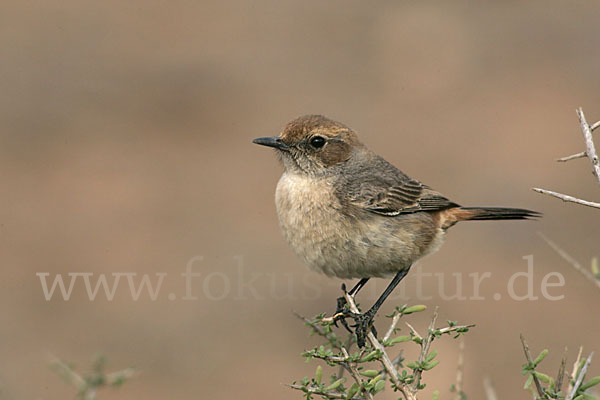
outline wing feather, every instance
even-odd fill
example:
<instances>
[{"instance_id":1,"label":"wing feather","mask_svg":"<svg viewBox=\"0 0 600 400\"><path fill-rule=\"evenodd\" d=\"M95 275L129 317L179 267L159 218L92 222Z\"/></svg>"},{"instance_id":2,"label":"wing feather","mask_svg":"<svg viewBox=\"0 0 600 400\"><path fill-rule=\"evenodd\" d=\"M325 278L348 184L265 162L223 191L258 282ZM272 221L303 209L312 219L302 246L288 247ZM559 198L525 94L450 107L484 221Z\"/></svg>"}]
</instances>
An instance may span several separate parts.
<instances>
[{"instance_id":1,"label":"wing feather","mask_svg":"<svg viewBox=\"0 0 600 400\"><path fill-rule=\"evenodd\" d=\"M377 169L362 169L355 174L347 174L352 180L346 178L343 185L343 189L337 191L339 198L345 203L376 214L393 217L403 214L427 211L437 211L459 206L458 205L419 181L412 179L382 158L378 157L373 164Z\"/></svg>"}]
</instances>

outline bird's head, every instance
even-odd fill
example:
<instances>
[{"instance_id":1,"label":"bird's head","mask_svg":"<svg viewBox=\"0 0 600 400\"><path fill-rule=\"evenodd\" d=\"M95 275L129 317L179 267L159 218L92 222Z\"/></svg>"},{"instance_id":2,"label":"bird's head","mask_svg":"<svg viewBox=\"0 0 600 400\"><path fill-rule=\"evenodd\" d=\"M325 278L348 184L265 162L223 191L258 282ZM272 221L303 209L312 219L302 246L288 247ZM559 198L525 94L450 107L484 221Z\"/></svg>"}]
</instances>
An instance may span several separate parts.
<instances>
[{"instance_id":1,"label":"bird's head","mask_svg":"<svg viewBox=\"0 0 600 400\"><path fill-rule=\"evenodd\" d=\"M279 136L258 138L253 140L254 143L275 148L287 171L294 173L301 173L313 175L325 175L335 167L345 163L350 159L356 150L363 147L356 135L351 129L344 125L320 115L306 115L290 121L284 128Z\"/></svg>"}]
</instances>

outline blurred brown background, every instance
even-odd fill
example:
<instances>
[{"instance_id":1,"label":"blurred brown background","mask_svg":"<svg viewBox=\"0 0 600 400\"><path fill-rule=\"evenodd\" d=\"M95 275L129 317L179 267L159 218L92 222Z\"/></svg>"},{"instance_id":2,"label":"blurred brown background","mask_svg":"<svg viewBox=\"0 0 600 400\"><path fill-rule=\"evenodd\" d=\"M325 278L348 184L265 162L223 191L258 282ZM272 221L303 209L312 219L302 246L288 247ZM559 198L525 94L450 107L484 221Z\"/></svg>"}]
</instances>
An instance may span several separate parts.
<instances>
[{"instance_id":1,"label":"blurred brown background","mask_svg":"<svg viewBox=\"0 0 600 400\"><path fill-rule=\"evenodd\" d=\"M534 193L529 188L539 186L598 201L598 189L586 159L558 165L553 159L584 150L575 108L582 105L590 123L600 119L600 6L592 1L423 2L299 1L147 1L3 1L0 5L0 183L0 248L3 266L0 281L0 399L71 399L75 392L48 369L48 358L56 356L84 367L98 351L110 359L109 370L135 366L142 374L119 390L100 393L102 399L163 399L302 398L282 385L313 373L316 363L305 364L299 353L317 342L290 312L293 308L308 316L333 311L340 283L309 272L296 260L279 234L272 197L281 169L271 152L250 143L253 137L275 135L288 120L306 113L323 113L356 129L368 146L413 176L466 205L501 205L531 208L545 213L541 222L469 223L453 228L443 249L419 263L424 273L444 272L447 294L454 288L452 273L462 273L464 294L473 295L469 273L492 272L479 292L486 300L443 300L435 279L426 279L423 291L432 300L415 300L414 276L404 282L406 296L387 303L384 312L403 302L440 306L441 320L452 319L479 325L465 339L465 389L472 398L483 398L482 378L491 376L501 398L530 398L522 389L520 333L526 334L534 352L550 348L545 370L555 373L564 346L569 346L571 364L579 344L597 352L599 291L553 252L535 232L542 231L587 267L598 252L600 213ZM70 300L45 300L37 272L54 274L74 272L110 273L167 274L155 302L145 292L133 302L124 277L113 300L88 300L82 281L76 283ZM458 343L446 338L437 342L442 364L425 377L429 392L438 388L446 399L455 374ZM536 302L509 299L506 288L512 273L526 270L526 255L533 255ZM557 271L565 276L565 288L551 288L550 293L565 296L560 302L542 299L539 286L545 274ZM198 300L183 300L185 264L195 256L205 257L194 264L193 294ZM370 303L387 282L379 281L361 295L361 302ZM410 319L416 327L425 330L429 312ZM592 375L600 374L600 362L594 363Z\"/></svg>"}]
</instances>

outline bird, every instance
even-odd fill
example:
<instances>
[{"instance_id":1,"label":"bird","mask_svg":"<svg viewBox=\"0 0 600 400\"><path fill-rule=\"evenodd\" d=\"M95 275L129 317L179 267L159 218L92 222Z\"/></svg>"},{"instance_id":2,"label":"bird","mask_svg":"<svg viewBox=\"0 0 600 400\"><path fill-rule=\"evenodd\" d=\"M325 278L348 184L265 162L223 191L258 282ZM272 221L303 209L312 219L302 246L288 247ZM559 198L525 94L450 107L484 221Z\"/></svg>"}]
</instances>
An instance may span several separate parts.
<instances>
[{"instance_id":1,"label":"bird","mask_svg":"<svg viewBox=\"0 0 600 400\"><path fill-rule=\"evenodd\" d=\"M345 317L353 317L358 346L363 348L369 329L374 330L373 319L381 306L417 260L439 249L449 228L461 221L486 220L513 220L530 219L540 216L539 212L518 208L488 207L463 207L432 188L409 176L364 145L359 139L357 133L347 126L321 115L305 115L288 122L278 136L255 138L252 143L273 148L285 169L276 186L275 203L280 227L284 237L296 255L311 269L331 277L360 280L348 293L353 296L373 277L392 278L391 282L369 310L361 314L354 314L343 308L345 300L338 299L335 321L341 320L346 328Z\"/></svg>"}]
</instances>

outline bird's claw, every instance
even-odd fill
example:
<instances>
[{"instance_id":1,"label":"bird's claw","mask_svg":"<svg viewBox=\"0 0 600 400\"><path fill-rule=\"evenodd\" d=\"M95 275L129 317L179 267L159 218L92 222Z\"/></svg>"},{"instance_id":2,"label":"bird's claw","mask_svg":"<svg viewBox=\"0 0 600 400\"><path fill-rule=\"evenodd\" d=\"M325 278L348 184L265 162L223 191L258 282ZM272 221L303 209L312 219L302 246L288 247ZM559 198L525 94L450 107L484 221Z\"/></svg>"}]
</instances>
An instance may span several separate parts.
<instances>
[{"instance_id":1,"label":"bird's claw","mask_svg":"<svg viewBox=\"0 0 600 400\"><path fill-rule=\"evenodd\" d=\"M366 338L370 329L376 337L377 335L377 331L373 325L374 313L370 310L363 314L358 314L350 311L347 307L347 302L344 296L337 298L337 308L332 318L335 326L338 327L337 322L339 321L346 330L350 333L356 333L357 343L360 348L364 347L366 343ZM354 325L349 326L345 318L350 318L354 319ZM350 329L354 327L354 331Z\"/></svg>"},{"instance_id":2,"label":"bird's claw","mask_svg":"<svg viewBox=\"0 0 600 400\"><path fill-rule=\"evenodd\" d=\"M341 323L348 332L352 333L352 331L345 320L348 316L354 318L355 314L349 311L346 306L347 304L345 297L338 297L337 300L337 307L333 317L334 326L338 327L337 322L340 321Z\"/></svg>"},{"instance_id":3,"label":"bird's claw","mask_svg":"<svg viewBox=\"0 0 600 400\"><path fill-rule=\"evenodd\" d=\"M355 332L357 339L357 345L361 348L365 346L367 337L369 330L377 337L377 332L373 324L373 320L375 315L371 311L367 311L366 313L353 316L355 323L351 328L355 328Z\"/></svg>"}]
</instances>

